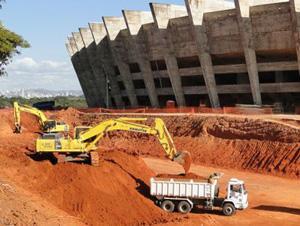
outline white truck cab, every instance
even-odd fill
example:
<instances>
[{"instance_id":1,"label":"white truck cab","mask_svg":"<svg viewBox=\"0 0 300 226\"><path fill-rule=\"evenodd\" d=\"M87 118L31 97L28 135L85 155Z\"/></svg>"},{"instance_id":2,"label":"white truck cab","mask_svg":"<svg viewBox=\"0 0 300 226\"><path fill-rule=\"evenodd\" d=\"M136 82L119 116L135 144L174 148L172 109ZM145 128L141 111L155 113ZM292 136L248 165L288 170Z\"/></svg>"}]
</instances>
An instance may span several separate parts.
<instances>
[{"instance_id":1,"label":"white truck cab","mask_svg":"<svg viewBox=\"0 0 300 226\"><path fill-rule=\"evenodd\" d=\"M248 194L245 188L245 186L244 181L236 179L237 178L231 178L228 183L227 191L227 195L223 202L223 211L225 215L232 215L232 214L235 210L236 209L244 209L248 207Z\"/></svg>"}]
</instances>

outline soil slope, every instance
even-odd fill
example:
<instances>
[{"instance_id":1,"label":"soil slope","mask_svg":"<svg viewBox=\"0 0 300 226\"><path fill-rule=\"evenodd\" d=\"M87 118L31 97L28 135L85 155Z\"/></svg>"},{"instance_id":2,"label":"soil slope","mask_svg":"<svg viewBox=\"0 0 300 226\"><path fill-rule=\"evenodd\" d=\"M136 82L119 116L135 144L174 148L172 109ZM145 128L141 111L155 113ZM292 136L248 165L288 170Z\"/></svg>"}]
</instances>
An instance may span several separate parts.
<instances>
[{"instance_id":1,"label":"soil slope","mask_svg":"<svg viewBox=\"0 0 300 226\"><path fill-rule=\"evenodd\" d=\"M106 135L99 143L99 151L101 155L101 162L100 167L92 167L87 165L71 163L54 165L49 161L49 157L31 158L25 154L25 151L34 149L34 141L38 134L38 123L35 118L26 114L22 114L23 134L12 134L13 128L12 110L0 110L0 174L17 185L35 194L80 220L89 225L134 225L171 224L175 222L186 222L189 216L184 216L176 214L167 214L155 205L149 196L149 178L155 175L144 163L139 156L147 156L164 158L164 153L156 138L147 135L128 132L113 132ZM188 117L178 116L162 117L173 137L178 150L185 150L191 152L194 163L225 168L234 168L245 171L252 171L286 177L299 178L300 166L299 130L282 124L260 120L223 117L193 116ZM112 116L82 113L72 109L62 111L46 113L51 117L64 121L73 127L77 125L94 125ZM148 125L153 124L153 118L149 116Z\"/></svg>"},{"instance_id":2,"label":"soil slope","mask_svg":"<svg viewBox=\"0 0 300 226\"><path fill-rule=\"evenodd\" d=\"M189 151L192 155L193 162L200 165L217 166L228 168L233 168L246 170L293 178L300 178L300 129L279 123L258 119L206 116L162 116L169 130L173 137L178 150ZM106 135L99 143L99 147L103 150L118 149L130 154L160 157L164 157L164 152L155 137L149 137L148 135L121 131L123 132L112 132ZM112 116L89 114L79 114L78 111L75 115L76 122L80 121L86 125L94 125ZM150 119L146 122L149 126L154 122L153 117L147 117ZM72 116L65 120L72 122Z\"/></svg>"}]
</instances>

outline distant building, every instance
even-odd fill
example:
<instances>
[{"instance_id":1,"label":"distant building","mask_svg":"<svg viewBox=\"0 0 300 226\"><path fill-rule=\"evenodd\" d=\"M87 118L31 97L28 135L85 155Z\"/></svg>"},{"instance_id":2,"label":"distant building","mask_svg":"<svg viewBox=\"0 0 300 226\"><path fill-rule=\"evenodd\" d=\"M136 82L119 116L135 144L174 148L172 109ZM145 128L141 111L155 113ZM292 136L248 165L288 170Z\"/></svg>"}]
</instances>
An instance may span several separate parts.
<instances>
[{"instance_id":1,"label":"distant building","mask_svg":"<svg viewBox=\"0 0 300 226\"><path fill-rule=\"evenodd\" d=\"M150 3L150 12L135 11L123 11L123 17L103 17L103 23L89 23L88 28L81 28L69 37L66 45L71 57L73 65L88 103L89 107L105 106L108 101L110 106L114 106L120 108L127 107L150 106L154 107L165 106L167 100L175 100L178 106L197 106L204 104L214 107L242 104L268 104L281 103L285 106L300 104L300 0L283 1L277 0L236 0L232 2L217 0L185 0L185 5L177 5Z\"/></svg>"}]
</instances>

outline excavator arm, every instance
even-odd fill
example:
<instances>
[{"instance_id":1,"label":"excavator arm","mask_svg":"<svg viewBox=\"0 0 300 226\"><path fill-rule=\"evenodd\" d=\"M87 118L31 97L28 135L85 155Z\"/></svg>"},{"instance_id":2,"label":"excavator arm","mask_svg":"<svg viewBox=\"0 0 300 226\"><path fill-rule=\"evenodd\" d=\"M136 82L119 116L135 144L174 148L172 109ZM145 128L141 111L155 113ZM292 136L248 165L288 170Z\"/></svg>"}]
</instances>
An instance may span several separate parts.
<instances>
[{"instance_id":1,"label":"excavator arm","mask_svg":"<svg viewBox=\"0 0 300 226\"><path fill-rule=\"evenodd\" d=\"M35 115L38 119L42 129L45 132L64 132L68 131L69 127L63 123L61 125L57 125L57 122L53 120L48 120L48 119L44 113L38 109L35 108L28 105L19 105L17 101L13 103L14 111L15 131L15 133L21 133L21 128L22 130L21 123L21 112L26 112L30 114Z\"/></svg>"},{"instance_id":2,"label":"excavator arm","mask_svg":"<svg viewBox=\"0 0 300 226\"><path fill-rule=\"evenodd\" d=\"M93 149L101 138L107 133L111 131L128 131L147 134L151 135L156 136L160 143L168 158L181 164L184 168L186 173L188 172L191 164L191 157L189 152L178 152L175 147L173 140L162 119L158 118L155 119L155 123L153 127L148 126L143 124L136 123L135 121L146 121L148 118L120 118L116 119L110 119L102 122L96 126L91 128L84 132L79 135L79 141L86 144L85 149L87 152Z\"/></svg>"}]
</instances>

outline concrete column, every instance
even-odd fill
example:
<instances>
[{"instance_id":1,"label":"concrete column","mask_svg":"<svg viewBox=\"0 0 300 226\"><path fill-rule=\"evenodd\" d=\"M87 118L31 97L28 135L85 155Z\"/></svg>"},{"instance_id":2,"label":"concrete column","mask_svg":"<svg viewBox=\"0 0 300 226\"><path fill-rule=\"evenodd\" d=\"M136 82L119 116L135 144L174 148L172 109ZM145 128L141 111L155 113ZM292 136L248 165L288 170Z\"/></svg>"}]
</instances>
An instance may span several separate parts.
<instances>
[{"instance_id":1,"label":"concrete column","mask_svg":"<svg viewBox=\"0 0 300 226\"><path fill-rule=\"evenodd\" d=\"M107 106L106 105L106 100L108 100L111 98L106 98L106 79L101 66L101 62L97 60L96 55L96 45L93 38L92 34L89 28L79 28L79 31L83 41L87 54L89 62L95 78L95 84L97 88L98 94L99 95L100 94L99 98L98 106L103 107ZM108 105L110 105L109 102Z\"/></svg>"},{"instance_id":2,"label":"concrete column","mask_svg":"<svg viewBox=\"0 0 300 226\"><path fill-rule=\"evenodd\" d=\"M66 47L69 47L68 50L70 54L72 63L77 76L82 89L87 103L88 107L92 107L94 106L93 99L92 100L93 95L90 88L90 84L85 74L85 71L81 64L80 58L79 57L79 53L76 44L75 39L72 37L68 37L68 41L69 45Z\"/></svg>"},{"instance_id":3,"label":"concrete column","mask_svg":"<svg viewBox=\"0 0 300 226\"><path fill-rule=\"evenodd\" d=\"M186 5L189 17L191 21L191 24L193 27L195 39L198 49L202 72L206 85L210 101L212 107L220 107L219 99L216 87L215 76L213 69L213 66L210 51L206 29L203 19L203 17L205 10L205 6L206 0L185 0Z\"/></svg>"},{"instance_id":4,"label":"concrete column","mask_svg":"<svg viewBox=\"0 0 300 226\"><path fill-rule=\"evenodd\" d=\"M109 40L111 42L109 42L111 50L115 63L118 67L129 99L132 107L137 107L138 103L132 78L131 75L128 63L128 59L127 50L123 51L123 46L118 45L116 41L115 41L120 31L127 28L123 17L103 17L104 26L105 26Z\"/></svg>"},{"instance_id":5,"label":"concrete column","mask_svg":"<svg viewBox=\"0 0 300 226\"><path fill-rule=\"evenodd\" d=\"M145 49L143 43L145 43L144 36L138 35L139 31L143 24L153 23L153 18L151 12L133 11L123 10L123 14L126 24L128 30L131 36L131 41L133 45L133 49L136 60L140 67L142 74L152 107L159 107L159 103L155 85L149 57L149 53L147 49Z\"/></svg>"},{"instance_id":6,"label":"concrete column","mask_svg":"<svg viewBox=\"0 0 300 226\"><path fill-rule=\"evenodd\" d=\"M105 28L103 23L89 23L89 25L97 50L95 56L96 60L100 63L105 77L109 78L109 82L111 89L111 94L116 104L117 108L122 108L125 106L124 105L121 94L115 74L114 69L114 64L113 57L112 55L108 44L107 35Z\"/></svg>"},{"instance_id":7,"label":"concrete column","mask_svg":"<svg viewBox=\"0 0 300 226\"><path fill-rule=\"evenodd\" d=\"M252 26L250 16L250 0L234 0L236 8L237 18L238 23L241 36L241 40L243 45L248 74L250 82L251 90L252 95L254 104L258 105L262 104L260 88L258 70L255 50L253 41Z\"/></svg>"},{"instance_id":8,"label":"concrete column","mask_svg":"<svg viewBox=\"0 0 300 226\"><path fill-rule=\"evenodd\" d=\"M166 30L168 26L169 20L173 18L187 16L186 8L183 6L164 4L150 3L150 6L154 21L159 31L161 36L161 40L166 42L166 47L161 51L164 51L164 59L165 59L169 76L175 96L176 100L178 106L185 106L185 100L184 93L178 68L176 57L176 51L175 53L176 46L173 45L171 37L168 34Z\"/></svg>"},{"instance_id":9,"label":"concrete column","mask_svg":"<svg viewBox=\"0 0 300 226\"><path fill-rule=\"evenodd\" d=\"M296 49L297 53L298 69L299 75L300 73L300 0L290 0L291 15L292 21L292 26L295 42Z\"/></svg>"},{"instance_id":10,"label":"concrete column","mask_svg":"<svg viewBox=\"0 0 300 226\"><path fill-rule=\"evenodd\" d=\"M98 107L100 99L99 98L100 94L98 93L97 88L95 82L95 78L89 62L87 54L83 41L79 32L73 32L72 35L75 41L78 51L79 58L81 63L81 66L84 72L84 74L87 80L88 87L90 91L92 103L92 106L90 107Z\"/></svg>"}]
</instances>

